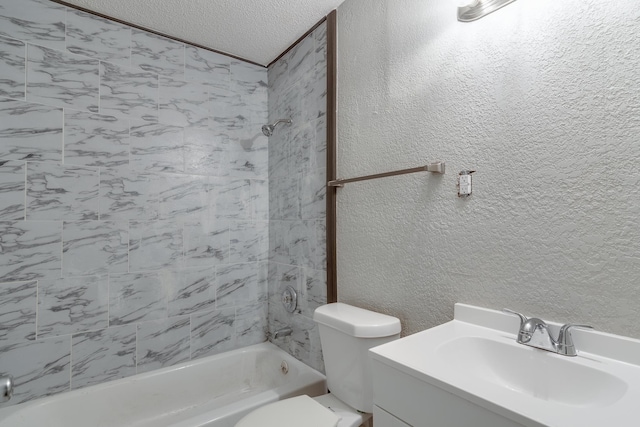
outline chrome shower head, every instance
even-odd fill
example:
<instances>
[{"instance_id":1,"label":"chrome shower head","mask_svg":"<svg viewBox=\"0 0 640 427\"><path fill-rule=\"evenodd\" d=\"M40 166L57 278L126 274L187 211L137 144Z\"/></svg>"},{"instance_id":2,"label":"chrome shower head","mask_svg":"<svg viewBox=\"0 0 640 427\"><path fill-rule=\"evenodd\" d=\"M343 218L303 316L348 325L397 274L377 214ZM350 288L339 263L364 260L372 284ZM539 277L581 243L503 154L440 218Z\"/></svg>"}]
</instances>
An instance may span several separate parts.
<instances>
[{"instance_id":1,"label":"chrome shower head","mask_svg":"<svg viewBox=\"0 0 640 427\"><path fill-rule=\"evenodd\" d=\"M262 127L262 131L264 135L268 137L272 136L274 131L276 127L279 123L284 123L291 124L293 120L289 119L279 119L274 122L275 123L264 125Z\"/></svg>"}]
</instances>

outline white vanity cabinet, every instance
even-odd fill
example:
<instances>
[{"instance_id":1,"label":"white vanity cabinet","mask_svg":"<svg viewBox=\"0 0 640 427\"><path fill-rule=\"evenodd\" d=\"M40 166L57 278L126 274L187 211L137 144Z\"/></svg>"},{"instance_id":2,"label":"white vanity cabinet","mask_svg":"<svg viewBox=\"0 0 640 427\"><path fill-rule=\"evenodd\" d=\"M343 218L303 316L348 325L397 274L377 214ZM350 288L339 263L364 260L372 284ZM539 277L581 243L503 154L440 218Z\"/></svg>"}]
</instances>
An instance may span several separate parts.
<instances>
[{"instance_id":1,"label":"white vanity cabinet","mask_svg":"<svg viewBox=\"0 0 640 427\"><path fill-rule=\"evenodd\" d=\"M522 427L522 425L489 411L484 408L409 375L377 360L373 360L374 420L375 427L404 427L408 426L419 427Z\"/></svg>"},{"instance_id":2,"label":"white vanity cabinet","mask_svg":"<svg viewBox=\"0 0 640 427\"><path fill-rule=\"evenodd\" d=\"M640 340L589 330L572 331L577 356L542 349L516 341L521 322L513 316L500 311L456 303L453 321L370 349L373 383L373 402L379 414L374 420L375 427L393 427L406 425L417 427L640 427L638 405L640 398ZM546 322L558 330L561 325L555 322Z\"/></svg>"},{"instance_id":3,"label":"white vanity cabinet","mask_svg":"<svg viewBox=\"0 0 640 427\"><path fill-rule=\"evenodd\" d=\"M373 413L373 418L375 421L375 426L394 427L410 427L410 426L394 416L377 406L374 406Z\"/></svg>"}]
</instances>

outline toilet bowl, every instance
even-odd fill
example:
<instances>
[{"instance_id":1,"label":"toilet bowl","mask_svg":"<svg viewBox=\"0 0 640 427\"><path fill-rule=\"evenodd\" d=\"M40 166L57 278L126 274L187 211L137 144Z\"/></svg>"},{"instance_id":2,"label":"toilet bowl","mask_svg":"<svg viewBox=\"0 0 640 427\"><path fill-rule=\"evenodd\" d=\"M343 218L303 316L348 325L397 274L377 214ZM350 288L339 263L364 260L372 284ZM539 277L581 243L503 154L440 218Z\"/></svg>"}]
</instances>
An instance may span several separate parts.
<instances>
[{"instance_id":1,"label":"toilet bowl","mask_svg":"<svg viewBox=\"0 0 640 427\"><path fill-rule=\"evenodd\" d=\"M368 354L368 349L399 338L400 332L400 323L397 318L341 303L334 303L319 307L314 313L314 320L318 325L325 364L327 383L330 393L318 397L300 396L279 401L254 410L239 421L235 427L358 427L370 419L373 408L372 383L371 373L372 364Z\"/></svg>"}]
</instances>

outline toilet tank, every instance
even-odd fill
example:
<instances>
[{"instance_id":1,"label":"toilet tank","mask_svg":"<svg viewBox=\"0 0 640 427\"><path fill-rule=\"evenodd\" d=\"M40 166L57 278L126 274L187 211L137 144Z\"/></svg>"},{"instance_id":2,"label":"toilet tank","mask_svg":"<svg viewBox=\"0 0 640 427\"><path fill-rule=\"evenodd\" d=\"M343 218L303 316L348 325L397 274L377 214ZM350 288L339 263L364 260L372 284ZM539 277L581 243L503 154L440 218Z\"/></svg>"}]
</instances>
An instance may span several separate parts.
<instances>
[{"instance_id":1,"label":"toilet tank","mask_svg":"<svg viewBox=\"0 0 640 427\"><path fill-rule=\"evenodd\" d=\"M341 303L332 303L317 308L314 313L314 320L318 325L325 366L328 390L336 397L345 403L360 411L369 413L373 412L372 363L368 354L368 349L399 338L401 329L400 322L397 318Z\"/></svg>"}]
</instances>

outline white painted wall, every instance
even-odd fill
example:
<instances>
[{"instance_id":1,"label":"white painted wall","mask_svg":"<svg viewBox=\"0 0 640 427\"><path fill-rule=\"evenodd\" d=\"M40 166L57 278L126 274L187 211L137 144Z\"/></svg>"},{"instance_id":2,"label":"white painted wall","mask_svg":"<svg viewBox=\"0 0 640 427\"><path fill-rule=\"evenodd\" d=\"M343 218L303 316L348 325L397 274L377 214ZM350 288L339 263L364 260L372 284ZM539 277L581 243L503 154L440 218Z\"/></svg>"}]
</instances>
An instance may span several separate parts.
<instances>
[{"instance_id":1,"label":"white painted wall","mask_svg":"<svg viewBox=\"0 0 640 427\"><path fill-rule=\"evenodd\" d=\"M339 9L338 175L342 178L417 166L436 159L447 161L447 174L441 177L424 173L351 184L338 191L338 288L339 300L395 315L402 319L405 335L451 320L455 301L495 308L507 307L551 320L589 323L602 330L640 338L640 92L640 11L635 0L520 0L475 23L458 23L455 10L465 0L347 0ZM456 197L457 171L476 168L474 195L465 201Z\"/></svg>"}]
</instances>

